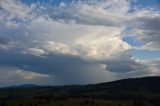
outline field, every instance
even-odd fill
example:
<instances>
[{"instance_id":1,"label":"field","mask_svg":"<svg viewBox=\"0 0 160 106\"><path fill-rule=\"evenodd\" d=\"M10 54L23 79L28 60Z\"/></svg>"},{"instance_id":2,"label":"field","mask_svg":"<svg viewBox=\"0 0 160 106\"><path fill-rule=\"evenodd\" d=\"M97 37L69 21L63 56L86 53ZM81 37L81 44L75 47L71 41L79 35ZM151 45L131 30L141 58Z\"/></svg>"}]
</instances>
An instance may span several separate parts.
<instances>
[{"instance_id":1,"label":"field","mask_svg":"<svg viewBox=\"0 0 160 106\"><path fill-rule=\"evenodd\" d=\"M2 106L132 106L132 102L121 101L113 100L115 101L111 100L113 101L109 100L102 100L86 99L76 99L60 100L39 100L33 99L30 99L26 100L12 100L6 103L4 102L1 103Z\"/></svg>"}]
</instances>

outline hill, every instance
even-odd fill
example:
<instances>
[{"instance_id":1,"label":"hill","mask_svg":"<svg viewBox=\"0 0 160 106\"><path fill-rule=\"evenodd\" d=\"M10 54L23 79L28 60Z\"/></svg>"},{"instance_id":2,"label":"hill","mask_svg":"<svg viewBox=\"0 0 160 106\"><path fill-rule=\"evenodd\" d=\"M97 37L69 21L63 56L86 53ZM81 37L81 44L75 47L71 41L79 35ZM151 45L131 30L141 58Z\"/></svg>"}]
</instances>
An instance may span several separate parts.
<instances>
[{"instance_id":1,"label":"hill","mask_svg":"<svg viewBox=\"0 0 160 106\"><path fill-rule=\"evenodd\" d=\"M97 84L83 85L58 86L46 86L26 85L13 87L1 88L0 91L0 102L1 100L4 106L4 100L6 104L13 106L12 102L15 103L21 102L24 104L22 101L28 101L27 103L32 102L30 103L35 104L37 103L32 103L34 101L40 102L45 101L45 102L44 106L51 106L47 103L57 103L57 106L59 106L62 102L64 106L66 105L64 104L71 103L67 105L72 105L75 101L79 102L79 105L85 105L86 103L86 106L91 105L91 103L95 103L95 101L100 104L106 102L106 103L110 103L110 106L117 106L121 105L128 106L160 106L160 101L159 103L160 95L160 84L159 86L160 81L160 77L146 77L142 78L138 78L126 79L115 81L104 83ZM38 105L41 106L42 102ZM105 103L104 106L106 105ZM26 106L28 105L23 105Z\"/></svg>"}]
</instances>

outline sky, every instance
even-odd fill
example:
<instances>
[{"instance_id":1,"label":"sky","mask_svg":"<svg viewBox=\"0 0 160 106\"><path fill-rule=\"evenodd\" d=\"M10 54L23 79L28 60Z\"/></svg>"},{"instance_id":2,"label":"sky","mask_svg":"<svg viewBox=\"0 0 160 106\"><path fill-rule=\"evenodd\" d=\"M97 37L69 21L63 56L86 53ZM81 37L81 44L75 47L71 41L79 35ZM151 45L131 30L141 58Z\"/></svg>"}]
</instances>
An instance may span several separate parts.
<instances>
[{"instance_id":1,"label":"sky","mask_svg":"<svg viewBox=\"0 0 160 106\"><path fill-rule=\"evenodd\" d=\"M27 84L50 85L59 85L82 84L92 84L111 81L120 79L141 77L148 76L160 76L160 18L160 0L0 0L0 87L5 86Z\"/></svg>"}]
</instances>

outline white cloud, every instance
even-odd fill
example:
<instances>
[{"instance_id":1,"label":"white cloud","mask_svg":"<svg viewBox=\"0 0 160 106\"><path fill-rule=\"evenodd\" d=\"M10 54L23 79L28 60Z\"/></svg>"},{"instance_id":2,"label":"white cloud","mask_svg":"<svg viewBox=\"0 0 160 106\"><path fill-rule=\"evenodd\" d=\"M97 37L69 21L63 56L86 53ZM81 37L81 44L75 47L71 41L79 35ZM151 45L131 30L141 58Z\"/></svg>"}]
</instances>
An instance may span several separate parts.
<instances>
[{"instance_id":1,"label":"white cloud","mask_svg":"<svg viewBox=\"0 0 160 106\"><path fill-rule=\"evenodd\" d=\"M73 49L68 46L68 45L61 43L56 43L52 41L49 41L45 43L47 44L42 47L49 52L58 53L67 54L76 55L76 51L72 50Z\"/></svg>"},{"instance_id":2,"label":"white cloud","mask_svg":"<svg viewBox=\"0 0 160 106\"><path fill-rule=\"evenodd\" d=\"M57 52L65 54L78 55L82 57L87 57L96 59L104 59L115 53L118 54L119 52L123 52L128 50L131 49L131 46L122 40L122 35L121 35L123 28L110 27L104 26L96 26L86 25L76 24L74 23L72 24L56 22L48 18L46 18L42 17L37 20L33 20L33 21L29 27L28 25L29 31L29 33L33 33L31 34L35 36L29 36L34 40L38 40L38 47L34 47L43 49L48 52Z\"/></svg>"},{"instance_id":3,"label":"white cloud","mask_svg":"<svg viewBox=\"0 0 160 106\"><path fill-rule=\"evenodd\" d=\"M54 7L48 10L48 13L50 17L54 20L60 21L62 20L65 22L71 22L81 24L93 25L98 26L112 26L117 27L121 26L125 24L129 17L128 17L125 15L127 11L129 11L130 8L129 3L131 3L126 0L121 1L119 0L114 0L110 1L106 0L99 1L96 0L92 1L80 1L77 3L69 6L65 5L65 6ZM56 12L53 12L54 11Z\"/></svg>"},{"instance_id":4,"label":"white cloud","mask_svg":"<svg viewBox=\"0 0 160 106\"><path fill-rule=\"evenodd\" d=\"M54 21L52 25L50 22L51 26L48 26L49 28L54 27L57 29L52 29L52 32L48 33L49 36L48 37L44 35L41 32L41 36L36 34L40 42L40 40L45 43L40 43L36 44L39 45L33 49L34 48L30 48L29 50L31 54L34 54L36 52L37 55L42 55L46 53L46 54L50 52L57 53L67 54L74 55L78 55L81 57L93 59L99 59L97 60L105 59L109 58L112 55L117 54L121 52L127 51L127 50L131 49L131 46L122 40L121 35L121 29L112 27L96 27L90 28L93 26L72 25L68 25L68 31L65 33L62 33L57 31L58 29L54 23ZM58 35L63 36L71 37L72 38L67 40L69 41L62 41L65 39L60 37L61 38L54 39L54 35L56 38ZM66 31L66 24L62 24L60 23L57 25L61 25L61 31L63 32L63 30ZM45 36L46 40L47 41L43 41L44 40L42 36ZM88 30L82 30L86 28L88 28ZM51 40L52 38L53 40L53 41ZM42 51L41 52L41 53L38 52ZM34 53L33 51L34 49ZM43 50L43 54L42 52Z\"/></svg>"},{"instance_id":5,"label":"white cloud","mask_svg":"<svg viewBox=\"0 0 160 106\"><path fill-rule=\"evenodd\" d=\"M20 2L16 0L2 0L0 1L0 5L1 9L3 9L7 12L4 12L9 14L8 20L9 19L14 18L18 18L23 19L27 18L28 15L31 10L31 9Z\"/></svg>"},{"instance_id":6,"label":"white cloud","mask_svg":"<svg viewBox=\"0 0 160 106\"><path fill-rule=\"evenodd\" d=\"M38 48L29 48L28 50L23 52L25 55L26 53L31 54L36 56L40 56L40 57L46 54L45 50Z\"/></svg>"},{"instance_id":7,"label":"white cloud","mask_svg":"<svg viewBox=\"0 0 160 106\"><path fill-rule=\"evenodd\" d=\"M31 80L43 78L48 78L49 76L49 75L37 73L28 71L20 70L16 70L15 73L15 75L21 77L23 79L27 80Z\"/></svg>"},{"instance_id":8,"label":"white cloud","mask_svg":"<svg viewBox=\"0 0 160 106\"><path fill-rule=\"evenodd\" d=\"M106 36L108 35L104 36L100 36L101 35L97 34L98 36L92 38L84 39L80 39L76 46L78 48L74 48L80 53L78 54L86 57L88 56L90 58L101 60L106 60L106 59L111 57L112 55L116 55L122 52L129 51L127 50L131 49L131 46L130 45L123 41L122 40L119 36L114 35L112 36L113 35Z\"/></svg>"}]
</instances>

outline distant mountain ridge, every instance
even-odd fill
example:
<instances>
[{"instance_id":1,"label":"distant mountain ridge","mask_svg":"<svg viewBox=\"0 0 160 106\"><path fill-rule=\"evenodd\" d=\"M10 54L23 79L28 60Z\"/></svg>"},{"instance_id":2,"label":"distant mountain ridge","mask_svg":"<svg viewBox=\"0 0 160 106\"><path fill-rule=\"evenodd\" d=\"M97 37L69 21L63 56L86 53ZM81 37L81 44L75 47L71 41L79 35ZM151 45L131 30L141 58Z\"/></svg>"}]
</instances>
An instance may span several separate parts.
<instances>
[{"instance_id":1,"label":"distant mountain ridge","mask_svg":"<svg viewBox=\"0 0 160 106\"><path fill-rule=\"evenodd\" d=\"M5 87L6 88L30 88L41 87L39 85L33 84L25 84L21 85L16 85Z\"/></svg>"},{"instance_id":2,"label":"distant mountain ridge","mask_svg":"<svg viewBox=\"0 0 160 106\"><path fill-rule=\"evenodd\" d=\"M122 79L113 81L101 83L95 84L80 85L66 85L58 86L42 85L30 84L16 85L5 87L3 88L30 88L45 87L60 87L58 88L65 87L63 88L70 87L70 88L75 87L75 88L77 87L75 86L84 88L87 87L93 87L94 89L94 86L100 87L99 90L101 87L99 86L104 86L108 88L111 84L113 88L114 87L119 86L123 87L122 86L130 88L134 86L134 88L141 86L145 86L152 89L152 87L159 87L160 89L160 76L151 76L149 77L134 78Z\"/></svg>"}]
</instances>

